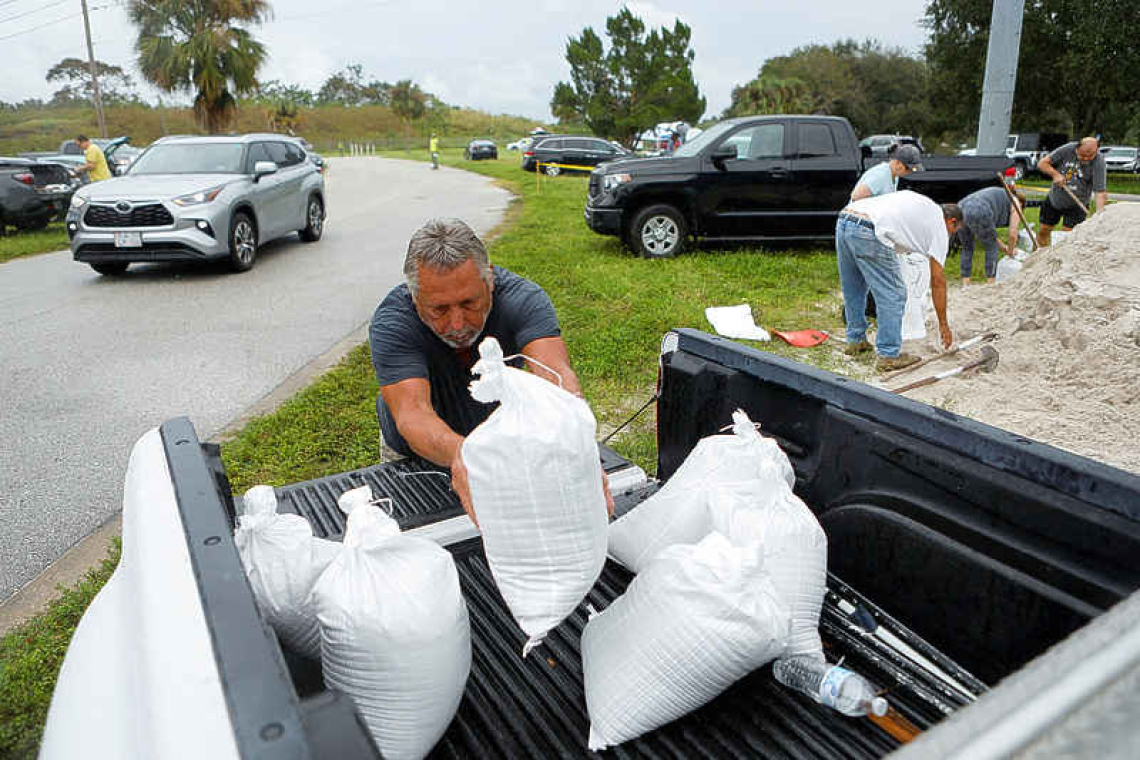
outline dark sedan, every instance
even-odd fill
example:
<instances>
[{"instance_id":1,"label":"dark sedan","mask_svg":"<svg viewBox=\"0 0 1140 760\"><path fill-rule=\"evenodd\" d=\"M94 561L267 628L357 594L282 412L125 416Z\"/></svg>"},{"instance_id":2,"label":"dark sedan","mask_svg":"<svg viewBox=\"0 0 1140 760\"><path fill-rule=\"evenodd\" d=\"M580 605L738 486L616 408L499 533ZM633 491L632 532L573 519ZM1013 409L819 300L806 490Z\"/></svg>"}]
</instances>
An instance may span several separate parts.
<instances>
[{"instance_id":1,"label":"dark sedan","mask_svg":"<svg viewBox=\"0 0 1140 760\"><path fill-rule=\"evenodd\" d=\"M64 165L27 159L0 157L0 235L8 225L23 229L43 229L52 219L62 217L68 209L71 197L80 183Z\"/></svg>"},{"instance_id":2,"label":"dark sedan","mask_svg":"<svg viewBox=\"0 0 1140 760\"><path fill-rule=\"evenodd\" d=\"M465 159L471 160L492 159L497 159L498 155L496 146L492 141L488 140L477 139L471 141L465 150L464 155Z\"/></svg>"},{"instance_id":3,"label":"dark sedan","mask_svg":"<svg viewBox=\"0 0 1140 760\"><path fill-rule=\"evenodd\" d=\"M522 159L522 170L533 171L538 164L546 174L553 176L565 171L591 171L593 167L611 161L632 156L630 152L619 146L599 138L583 136L559 135L552 135L536 139L528 149L524 151Z\"/></svg>"}]
</instances>

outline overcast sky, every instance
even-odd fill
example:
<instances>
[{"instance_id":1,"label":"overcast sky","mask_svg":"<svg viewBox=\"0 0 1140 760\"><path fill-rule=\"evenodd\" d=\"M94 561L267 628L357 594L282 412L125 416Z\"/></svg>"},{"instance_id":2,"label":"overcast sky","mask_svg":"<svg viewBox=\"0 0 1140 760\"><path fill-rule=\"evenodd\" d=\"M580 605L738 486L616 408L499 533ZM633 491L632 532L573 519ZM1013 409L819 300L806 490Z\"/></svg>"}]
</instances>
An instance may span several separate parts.
<instances>
[{"instance_id":1,"label":"overcast sky","mask_svg":"<svg viewBox=\"0 0 1140 760\"><path fill-rule=\"evenodd\" d=\"M626 5L650 27L670 26L677 17L691 27L695 78L708 103L706 118L719 114L729 103L732 88L753 78L765 60L807 44L871 38L912 53L919 52L927 37L920 23L926 0L881 0L863 4L848 0L685 0L659 0L622 3L602 0L525 0L507 3L496 1L352 0L273 0L274 19L254 30L255 37L266 44L270 56L260 75L261 81L280 79L316 90L329 75L349 64L362 63L367 78L392 82L409 78L450 104L550 121L549 104L555 82L570 79L564 45L589 25L606 41L605 20ZM18 102L31 97L48 99L59 86L45 82L46 70L65 57L86 57L80 0L0 0L0 101ZM126 16L124 0L88 0L96 59L127 68L141 82L134 61L135 30ZM154 102L154 91L143 89L143 97Z\"/></svg>"}]
</instances>

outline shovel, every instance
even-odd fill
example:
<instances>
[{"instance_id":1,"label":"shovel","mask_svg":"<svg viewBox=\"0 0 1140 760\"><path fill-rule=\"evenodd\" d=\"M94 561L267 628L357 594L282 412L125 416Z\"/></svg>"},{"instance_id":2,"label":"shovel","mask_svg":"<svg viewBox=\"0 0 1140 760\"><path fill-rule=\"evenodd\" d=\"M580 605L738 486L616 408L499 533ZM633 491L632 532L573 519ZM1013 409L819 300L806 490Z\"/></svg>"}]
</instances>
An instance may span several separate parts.
<instances>
[{"instance_id":1,"label":"shovel","mask_svg":"<svg viewBox=\"0 0 1140 760\"><path fill-rule=\"evenodd\" d=\"M988 343L997 337L997 332L988 332L963 341L955 347L943 353L934 355L909 366L899 369L887 374L887 378L893 378L906 373L909 373L935 361L952 356L964 350L972 347L980 343Z\"/></svg>"},{"instance_id":2,"label":"shovel","mask_svg":"<svg viewBox=\"0 0 1140 760\"><path fill-rule=\"evenodd\" d=\"M991 372L998 365L999 354L991 345L983 345L981 353L983 357L975 361L922 379L893 390L896 394L933 384L939 381L979 367L984 372Z\"/></svg>"}]
</instances>

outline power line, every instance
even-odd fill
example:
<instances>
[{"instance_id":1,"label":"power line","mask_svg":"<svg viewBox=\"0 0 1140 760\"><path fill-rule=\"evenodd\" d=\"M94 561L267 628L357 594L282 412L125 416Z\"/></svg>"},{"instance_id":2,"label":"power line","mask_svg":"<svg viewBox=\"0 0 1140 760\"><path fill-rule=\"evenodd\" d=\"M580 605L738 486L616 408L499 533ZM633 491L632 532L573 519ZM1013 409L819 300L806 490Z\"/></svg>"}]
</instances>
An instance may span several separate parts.
<instances>
[{"instance_id":1,"label":"power line","mask_svg":"<svg viewBox=\"0 0 1140 760\"><path fill-rule=\"evenodd\" d=\"M36 31L43 28L67 21L82 15L82 11L80 11L31 28L0 37L0 41L9 39ZM108 5L89 8L92 12L108 8Z\"/></svg>"},{"instance_id":2,"label":"power line","mask_svg":"<svg viewBox=\"0 0 1140 760\"><path fill-rule=\"evenodd\" d=\"M69 0L57 0L56 2L11 16L0 20L0 24L8 22L29 15L69 2Z\"/></svg>"}]
</instances>

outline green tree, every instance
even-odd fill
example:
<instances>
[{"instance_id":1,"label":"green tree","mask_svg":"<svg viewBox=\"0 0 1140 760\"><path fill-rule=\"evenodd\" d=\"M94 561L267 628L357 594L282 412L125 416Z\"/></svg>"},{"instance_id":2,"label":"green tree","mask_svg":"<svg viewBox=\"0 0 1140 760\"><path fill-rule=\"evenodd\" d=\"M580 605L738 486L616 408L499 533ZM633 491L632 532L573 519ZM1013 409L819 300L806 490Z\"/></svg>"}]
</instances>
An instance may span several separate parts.
<instances>
[{"instance_id":1,"label":"green tree","mask_svg":"<svg viewBox=\"0 0 1140 760\"><path fill-rule=\"evenodd\" d=\"M128 12L138 31L136 46L140 70L146 80L165 92L190 92L195 94L193 104L198 123L210 133L221 132L231 121L237 104L236 96L252 93L257 85L256 75L267 55L265 47L253 38L246 26L269 19L271 12L268 0L128 0Z\"/></svg>"},{"instance_id":2,"label":"green tree","mask_svg":"<svg viewBox=\"0 0 1140 760\"><path fill-rule=\"evenodd\" d=\"M588 26L578 38L571 38L566 45L566 58L571 68L571 81L555 85L550 109L562 123L583 122L597 135L629 142L644 129L660 122L682 120L694 123L705 113L706 101L701 95L692 74L692 65L695 55L690 46L691 29L677 19L672 30L663 27L646 33L645 23L624 7L618 14L606 19L606 32L611 44L607 52L600 37Z\"/></svg>"},{"instance_id":3,"label":"green tree","mask_svg":"<svg viewBox=\"0 0 1140 760\"><path fill-rule=\"evenodd\" d=\"M813 45L797 48L787 55L771 58L764 62L756 79L734 89L733 99L725 115L741 115L747 113L818 113L847 117L859 134L891 131L921 135L931 127L927 94L927 72L925 63L896 48L887 48L875 41L842 40L830 45Z\"/></svg>"},{"instance_id":4,"label":"green tree","mask_svg":"<svg viewBox=\"0 0 1140 760\"><path fill-rule=\"evenodd\" d=\"M1041 131L1057 124L1056 111L1063 112L1074 136L1101 132L1114 139L1123 138L1136 111L1135 73L1140 67L1140 48L1135 41L1135 31L1140 24L1140 5L1134 0L1099 0L1094 6L1069 0L1025 0L1012 123L1014 131ZM928 0L924 22L930 33L926 54L931 72L931 94L937 117L943 125L964 124L976 131L982 93L992 11L990 0Z\"/></svg>"},{"instance_id":5,"label":"green tree","mask_svg":"<svg viewBox=\"0 0 1140 760\"><path fill-rule=\"evenodd\" d=\"M78 102L90 102L94 99L89 62L76 58L65 58L50 68L46 75L46 81L63 83L62 87L53 94L52 102L58 104L72 104ZM94 69L99 80L101 97L105 104L119 104L137 101L133 79L121 67L96 60Z\"/></svg>"},{"instance_id":6,"label":"green tree","mask_svg":"<svg viewBox=\"0 0 1140 760\"><path fill-rule=\"evenodd\" d=\"M420 118L424 115L427 104L427 96L420 87L410 80L401 80L392 86L389 94L391 110L405 123L405 144L406 150L410 151L410 142L411 122Z\"/></svg>"}]
</instances>

